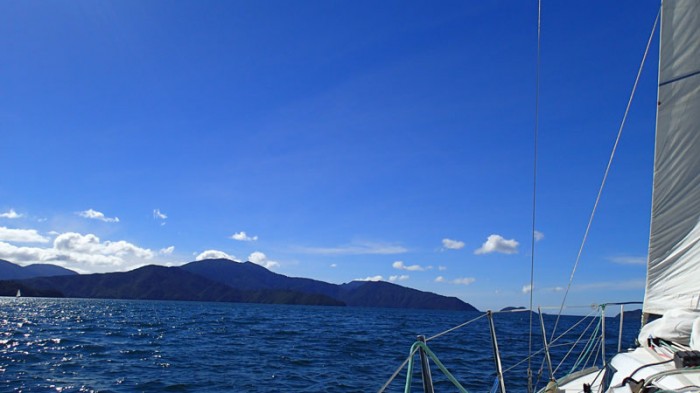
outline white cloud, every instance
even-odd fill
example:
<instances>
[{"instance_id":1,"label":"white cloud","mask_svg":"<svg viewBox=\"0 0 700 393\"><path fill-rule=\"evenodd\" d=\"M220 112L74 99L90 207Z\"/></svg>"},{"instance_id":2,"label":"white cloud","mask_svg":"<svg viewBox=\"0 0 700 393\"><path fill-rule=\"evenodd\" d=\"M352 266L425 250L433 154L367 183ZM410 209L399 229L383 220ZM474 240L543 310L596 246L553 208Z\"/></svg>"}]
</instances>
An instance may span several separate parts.
<instances>
[{"instance_id":1,"label":"white cloud","mask_svg":"<svg viewBox=\"0 0 700 393\"><path fill-rule=\"evenodd\" d=\"M154 254L151 250L142 248L125 241L102 241L93 234L82 235L78 233L69 232L58 235L54 240L51 248L30 247L20 247L0 241L0 258L10 260L14 262L49 262L80 271L114 270L114 268L123 269L143 265L147 261L153 258Z\"/></svg>"},{"instance_id":2,"label":"white cloud","mask_svg":"<svg viewBox=\"0 0 700 393\"><path fill-rule=\"evenodd\" d=\"M446 266L438 266L438 270L440 271L444 271L448 269L447 268Z\"/></svg>"},{"instance_id":3,"label":"white cloud","mask_svg":"<svg viewBox=\"0 0 700 393\"><path fill-rule=\"evenodd\" d=\"M101 212L92 209L88 209L88 210L77 212L78 215L85 218L99 220L105 222L119 222L119 218L117 217L112 217L114 218L107 217Z\"/></svg>"},{"instance_id":4,"label":"white cloud","mask_svg":"<svg viewBox=\"0 0 700 393\"><path fill-rule=\"evenodd\" d=\"M416 271L423 271L427 269L417 264L413 265L405 265L403 261L395 261L392 265L392 267L399 270Z\"/></svg>"},{"instance_id":5,"label":"white cloud","mask_svg":"<svg viewBox=\"0 0 700 393\"><path fill-rule=\"evenodd\" d=\"M258 240L258 236L254 236L250 237L243 231L242 231L232 235L230 238L239 241L245 241L249 242L252 241L256 241Z\"/></svg>"},{"instance_id":6,"label":"white cloud","mask_svg":"<svg viewBox=\"0 0 700 393\"><path fill-rule=\"evenodd\" d=\"M382 281L384 276L378 275L374 276L370 276L365 278L360 278L353 280L356 281Z\"/></svg>"},{"instance_id":7,"label":"white cloud","mask_svg":"<svg viewBox=\"0 0 700 393\"><path fill-rule=\"evenodd\" d=\"M222 251L216 250L206 250L195 257L196 261L204 260L209 259L226 259L236 261L235 257L228 254Z\"/></svg>"},{"instance_id":8,"label":"white cloud","mask_svg":"<svg viewBox=\"0 0 700 393\"><path fill-rule=\"evenodd\" d=\"M409 279L409 276L407 275L393 275L389 277L389 281L392 282L401 281L405 281Z\"/></svg>"},{"instance_id":9,"label":"white cloud","mask_svg":"<svg viewBox=\"0 0 700 393\"><path fill-rule=\"evenodd\" d=\"M170 246L162 249L158 252L162 255L171 255L174 251L175 247L174 246Z\"/></svg>"},{"instance_id":10,"label":"white cloud","mask_svg":"<svg viewBox=\"0 0 700 393\"><path fill-rule=\"evenodd\" d=\"M451 281L453 284L462 285L468 285L476 281L476 279L471 277L465 277L463 278L458 278Z\"/></svg>"},{"instance_id":11,"label":"white cloud","mask_svg":"<svg viewBox=\"0 0 700 393\"><path fill-rule=\"evenodd\" d=\"M164 220L168 218L168 216L164 213L159 210L161 209L154 209L153 212L153 218L157 220Z\"/></svg>"},{"instance_id":12,"label":"white cloud","mask_svg":"<svg viewBox=\"0 0 700 393\"><path fill-rule=\"evenodd\" d=\"M54 249L75 253L121 257L132 256L142 259L151 259L154 255L152 251L148 249L141 248L130 243L122 240L114 242L110 241L101 242L97 236L92 234L83 235L78 233L68 232L57 236L54 240Z\"/></svg>"},{"instance_id":13,"label":"white cloud","mask_svg":"<svg viewBox=\"0 0 700 393\"><path fill-rule=\"evenodd\" d=\"M555 287L552 287L540 289L536 290L539 292L560 292L564 290L564 288L559 286ZM523 286L521 290L523 294L529 294L533 289L534 288L529 285L531 284L523 285Z\"/></svg>"},{"instance_id":14,"label":"white cloud","mask_svg":"<svg viewBox=\"0 0 700 393\"><path fill-rule=\"evenodd\" d=\"M0 218L15 219L23 217L23 214L18 214L14 209L10 209L10 210L4 213L0 213Z\"/></svg>"},{"instance_id":15,"label":"white cloud","mask_svg":"<svg viewBox=\"0 0 700 393\"><path fill-rule=\"evenodd\" d=\"M327 255L387 255L404 253L408 251L406 248L397 245L378 243L357 243L345 246L325 248L321 247L297 247L295 251L308 254Z\"/></svg>"},{"instance_id":16,"label":"white cloud","mask_svg":"<svg viewBox=\"0 0 700 393\"><path fill-rule=\"evenodd\" d=\"M65 257L61 257L57 250L50 248L28 247L20 247L4 242L0 242L0 259L9 260L16 263L29 262L60 262L66 259Z\"/></svg>"},{"instance_id":17,"label":"white cloud","mask_svg":"<svg viewBox=\"0 0 700 393\"><path fill-rule=\"evenodd\" d=\"M16 242L25 243L47 243L50 239L46 237L40 235L36 230L32 229L15 229L3 227L0 227L0 241Z\"/></svg>"},{"instance_id":18,"label":"white cloud","mask_svg":"<svg viewBox=\"0 0 700 393\"><path fill-rule=\"evenodd\" d=\"M501 235L493 234L487 237L487 240L482 245L479 249L475 250L474 254L487 254L496 252L506 254L514 254L518 252L517 248L519 244L516 240L512 239L508 240L504 239Z\"/></svg>"},{"instance_id":19,"label":"white cloud","mask_svg":"<svg viewBox=\"0 0 700 393\"><path fill-rule=\"evenodd\" d=\"M21 262L44 261L48 258L44 256L49 254L50 249L44 249L36 247L20 247L4 242L0 242L0 259L10 260L14 262Z\"/></svg>"},{"instance_id":20,"label":"white cloud","mask_svg":"<svg viewBox=\"0 0 700 393\"><path fill-rule=\"evenodd\" d=\"M441 283L449 283L457 285L469 285L476 281L476 279L471 277L458 278L450 280L445 279L443 276L439 276L435 278L434 282Z\"/></svg>"},{"instance_id":21,"label":"white cloud","mask_svg":"<svg viewBox=\"0 0 700 393\"><path fill-rule=\"evenodd\" d=\"M275 267L279 267L281 265L275 261L269 260L265 254L259 251L255 251L249 255L248 260L254 263L266 267L264 268L270 269Z\"/></svg>"},{"instance_id":22,"label":"white cloud","mask_svg":"<svg viewBox=\"0 0 700 393\"><path fill-rule=\"evenodd\" d=\"M449 238L442 239L443 248L458 250L458 249L462 249L465 245L465 243L461 241L449 239Z\"/></svg>"},{"instance_id":23,"label":"white cloud","mask_svg":"<svg viewBox=\"0 0 700 393\"><path fill-rule=\"evenodd\" d=\"M539 241L545 238L544 234L542 232L535 230L534 233L534 237L535 241Z\"/></svg>"},{"instance_id":24,"label":"white cloud","mask_svg":"<svg viewBox=\"0 0 700 393\"><path fill-rule=\"evenodd\" d=\"M607 258L614 263L618 264L635 265L646 265L648 259L644 256L616 256Z\"/></svg>"},{"instance_id":25,"label":"white cloud","mask_svg":"<svg viewBox=\"0 0 700 393\"><path fill-rule=\"evenodd\" d=\"M331 268L335 268L338 266L336 265L338 264L334 263L330 265Z\"/></svg>"}]
</instances>

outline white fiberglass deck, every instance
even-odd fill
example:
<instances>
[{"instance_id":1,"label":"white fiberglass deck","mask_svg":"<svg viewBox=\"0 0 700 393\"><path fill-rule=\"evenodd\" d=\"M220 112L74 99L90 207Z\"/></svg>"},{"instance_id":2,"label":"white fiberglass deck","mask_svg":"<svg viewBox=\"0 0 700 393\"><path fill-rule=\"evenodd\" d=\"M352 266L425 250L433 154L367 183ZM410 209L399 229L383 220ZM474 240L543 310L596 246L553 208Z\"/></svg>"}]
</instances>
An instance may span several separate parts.
<instances>
[{"instance_id":1,"label":"white fiberglass deck","mask_svg":"<svg viewBox=\"0 0 700 393\"><path fill-rule=\"evenodd\" d=\"M631 386L640 382L644 383L648 386L652 384L664 391L689 392L700 392L700 369L677 369L674 364L672 354L667 354L644 347L640 347L632 351L619 354L611 360L610 365L616 371L613 376L606 391L610 393L632 393ZM591 385L591 392L601 392L602 384L605 377L597 368L591 368L568 376L558 380L558 388L560 392L573 393L584 392L584 384ZM632 382L622 383L629 378Z\"/></svg>"}]
</instances>

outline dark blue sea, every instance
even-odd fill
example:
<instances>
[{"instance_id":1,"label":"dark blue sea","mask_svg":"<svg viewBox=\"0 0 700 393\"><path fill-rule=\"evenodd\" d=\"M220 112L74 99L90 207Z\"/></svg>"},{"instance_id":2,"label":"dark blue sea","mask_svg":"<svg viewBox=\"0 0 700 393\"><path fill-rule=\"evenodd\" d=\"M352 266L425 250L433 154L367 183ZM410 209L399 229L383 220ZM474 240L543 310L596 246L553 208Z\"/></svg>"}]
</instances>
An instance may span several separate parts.
<instances>
[{"instance_id":1,"label":"dark blue sea","mask_svg":"<svg viewBox=\"0 0 700 393\"><path fill-rule=\"evenodd\" d=\"M431 336L479 316L475 313L438 311L181 302L20 298L0 298L0 392L377 392L405 360L417 334ZM429 346L447 368L471 391L485 392L491 389L496 374L487 320L483 318L469 326L430 341ZM525 363L516 366L528 353L528 312L495 315L496 331L505 369L517 366L506 374L508 391L526 391ZM437 391L456 391L435 366L432 371ZM608 351L616 349L618 324L608 317ZM638 326L637 321L629 321L625 330L625 346L631 345ZM387 391L403 392L406 375L405 367ZM564 316L557 331L565 331L581 318ZM415 373L413 391L422 392L419 373ZM542 356L532 360L536 375L542 364ZM555 345L552 351L560 359L566 352ZM547 316L545 325L552 329L555 317ZM541 331L535 330L538 337L533 345L540 346Z\"/></svg>"}]
</instances>

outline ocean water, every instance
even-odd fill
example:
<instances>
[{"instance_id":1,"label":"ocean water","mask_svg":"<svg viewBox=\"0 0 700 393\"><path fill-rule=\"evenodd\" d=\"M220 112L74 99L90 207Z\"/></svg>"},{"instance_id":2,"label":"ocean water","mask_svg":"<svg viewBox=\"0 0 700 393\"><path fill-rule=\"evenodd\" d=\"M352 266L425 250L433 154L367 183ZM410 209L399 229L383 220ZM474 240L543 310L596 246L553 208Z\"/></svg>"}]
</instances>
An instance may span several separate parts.
<instances>
[{"instance_id":1,"label":"ocean water","mask_svg":"<svg viewBox=\"0 0 700 393\"><path fill-rule=\"evenodd\" d=\"M68 299L0 298L0 392L377 392L406 358L417 334L430 336L477 317L479 313L437 311L210 303ZM429 346L451 372L471 391L489 391L496 375L487 320L483 318L469 326L430 341ZM496 314L495 321L504 369L513 367L528 354L528 313ZM525 363L506 373L508 391L526 391ZM437 369L432 368L437 391L456 391ZM607 323L612 336L608 340L609 352L616 348L617 324L610 317ZM386 391L402 392L406 377L403 371ZM635 320L625 330L625 345L631 344L636 333ZM565 330L581 318L563 317L558 331ZM562 347L552 349L554 358L560 358L566 353ZM540 356L532 360L536 374L543 363ZM421 391L419 374L414 374L414 391ZM546 325L551 330L554 319L548 315ZM539 335L532 345L539 348Z\"/></svg>"}]
</instances>

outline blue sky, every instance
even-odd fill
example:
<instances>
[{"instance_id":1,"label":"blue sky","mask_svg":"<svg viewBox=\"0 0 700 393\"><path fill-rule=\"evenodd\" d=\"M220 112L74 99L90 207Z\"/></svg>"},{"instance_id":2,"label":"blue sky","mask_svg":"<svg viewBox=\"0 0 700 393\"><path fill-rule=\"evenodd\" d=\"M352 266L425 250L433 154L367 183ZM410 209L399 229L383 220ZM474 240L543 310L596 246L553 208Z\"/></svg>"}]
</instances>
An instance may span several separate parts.
<instances>
[{"instance_id":1,"label":"blue sky","mask_svg":"<svg viewBox=\"0 0 700 393\"><path fill-rule=\"evenodd\" d=\"M0 258L22 264L50 262L85 273L129 270L147 264L179 265L206 256L224 255L265 265L275 272L339 283L374 277L419 289L456 296L482 309L528 304L531 245L533 134L535 113L536 5L534 1L457 2L281 1L9 1L0 3L0 126L4 143L0 157ZM657 9L657 1L545 1L543 7L537 222L535 304L559 306ZM569 298L572 305L642 299L648 234L654 123L656 58L654 46Z\"/></svg>"}]
</instances>

